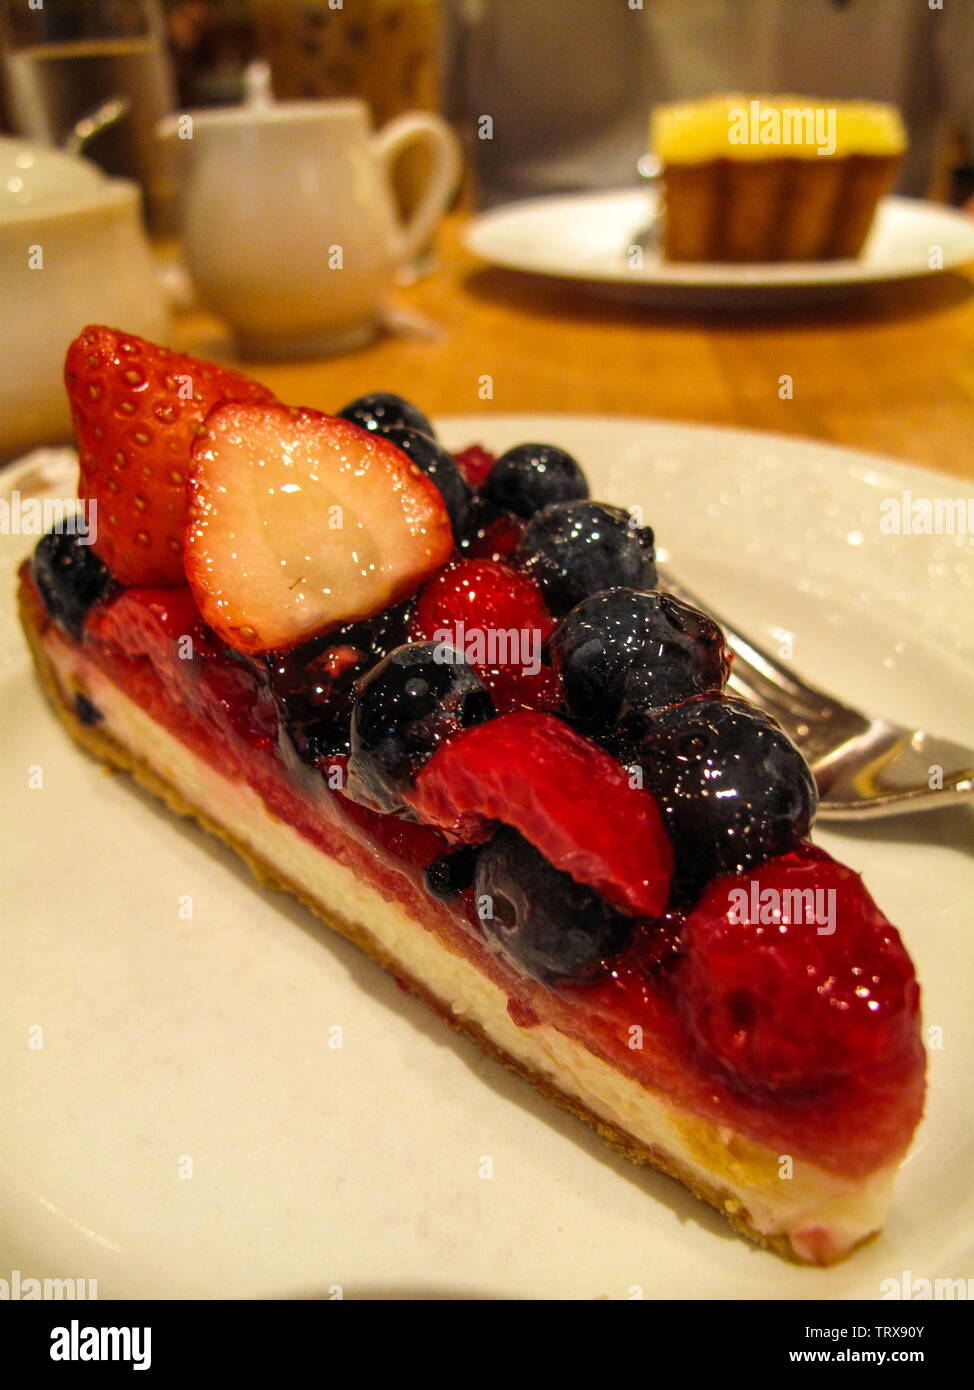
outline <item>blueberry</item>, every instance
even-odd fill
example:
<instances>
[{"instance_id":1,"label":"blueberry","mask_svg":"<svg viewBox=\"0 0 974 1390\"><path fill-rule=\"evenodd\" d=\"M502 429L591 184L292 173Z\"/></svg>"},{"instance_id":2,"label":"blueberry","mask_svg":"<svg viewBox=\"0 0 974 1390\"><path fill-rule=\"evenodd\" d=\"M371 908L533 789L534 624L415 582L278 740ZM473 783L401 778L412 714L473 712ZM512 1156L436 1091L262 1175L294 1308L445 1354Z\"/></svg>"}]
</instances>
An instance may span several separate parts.
<instances>
[{"instance_id":1,"label":"blueberry","mask_svg":"<svg viewBox=\"0 0 974 1390\"><path fill-rule=\"evenodd\" d=\"M466 532L473 493L451 456L435 440L413 428L390 428L384 432L387 438L414 461L439 490L449 515L455 541L459 542Z\"/></svg>"},{"instance_id":2,"label":"blueberry","mask_svg":"<svg viewBox=\"0 0 974 1390\"><path fill-rule=\"evenodd\" d=\"M546 641L552 664L560 671L570 711L585 731L598 735L608 734L621 720L630 731L638 729L647 714L697 695L720 694L729 670L722 631L709 616L663 592L612 588L586 598L561 619Z\"/></svg>"},{"instance_id":3,"label":"blueberry","mask_svg":"<svg viewBox=\"0 0 974 1390\"><path fill-rule=\"evenodd\" d=\"M482 541L489 527L506 514L481 494L475 494L472 498L468 509L464 534L458 542L458 549L463 553L469 552L472 547Z\"/></svg>"},{"instance_id":4,"label":"blueberry","mask_svg":"<svg viewBox=\"0 0 974 1390\"><path fill-rule=\"evenodd\" d=\"M363 395L347 405L339 412L339 416L367 430L385 434L391 429L404 427L416 430L435 439L433 426L423 412L402 397L395 394L382 392Z\"/></svg>"},{"instance_id":5,"label":"blueberry","mask_svg":"<svg viewBox=\"0 0 974 1390\"><path fill-rule=\"evenodd\" d=\"M657 580L652 529L634 526L628 513L620 508L584 500L552 504L536 514L527 525L513 558L538 581L551 612L559 617L583 599L602 590L620 586L636 589L653 589Z\"/></svg>"},{"instance_id":6,"label":"blueberry","mask_svg":"<svg viewBox=\"0 0 974 1390\"><path fill-rule=\"evenodd\" d=\"M452 902L472 885L479 851L479 846L464 846L458 849L440 856L431 862L424 871L424 882L428 892L442 902Z\"/></svg>"},{"instance_id":7,"label":"blueberry","mask_svg":"<svg viewBox=\"0 0 974 1390\"><path fill-rule=\"evenodd\" d=\"M639 741L637 758L647 789L656 797L675 850L677 892L691 900L709 880L725 874L736 874L793 849L808 833L817 807L817 791L812 775L799 750L769 716L743 701L702 698L674 706L657 715Z\"/></svg>"},{"instance_id":8,"label":"blueberry","mask_svg":"<svg viewBox=\"0 0 974 1390\"><path fill-rule=\"evenodd\" d=\"M266 653L257 660L262 664L269 691L279 713L282 727L299 759L310 766L321 766L335 756L349 753L351 715L359 681L382 658L405 641L412 603L405 603L371 618L336 629L288 651Z\"/></svg>"},{"instance_id":9,"label":"blueberry","mask_svg":"<svg viewBox=\"0 0 974 1390\"><path fill-rule=\"evenodd\" d=\"M588 498L589 490L585 476L575 459L563 450L551 445L529 443L520 445L506 451L493 464L483 488L484 494L498 507L526 518L550 504Z\"/></svg>"},{"instance_id":10,"label":"blueberry","mask_svg":"<svg viewBox=\"0 0 974 1390\"><path fill-rule=\"evenodd\" d=\"M440 743L461 730L489 719L494 715L493 701L475 673L458 652L452 661L444 661L442 644L430 641L399 646L368 673L359 686L352 714L347 790L351 797L386 813L403 810L403 792Z\"/></svg>"},{"instance_id":11,"label":"blueberry","mask_svg":"<svg viewBox=\"0 0 974 1390\"><path fill-rule=\"evenodd\" d=\"M603 972L605 962L621 952L631 942L636 922L613 909L594 891L554 867L516 831L503 825L478 855L474 884L475 901L481 925L490 945L524 973L544 983L590 981Z\"/></svg>"},{"instance_id":12,"label":"blueberry","mask_svg":"<svg viewBox=\"0 0 974 1390\"><path fill-rule=\"evenodd\" d=\"M83 544L81 536L53 531L42 536L36 547L31 562L32 575L48 612L76 641L81 639L85 615L97 603L114 593L118 587L111 573L89 544Z\"/></svg>"}]
</instances>

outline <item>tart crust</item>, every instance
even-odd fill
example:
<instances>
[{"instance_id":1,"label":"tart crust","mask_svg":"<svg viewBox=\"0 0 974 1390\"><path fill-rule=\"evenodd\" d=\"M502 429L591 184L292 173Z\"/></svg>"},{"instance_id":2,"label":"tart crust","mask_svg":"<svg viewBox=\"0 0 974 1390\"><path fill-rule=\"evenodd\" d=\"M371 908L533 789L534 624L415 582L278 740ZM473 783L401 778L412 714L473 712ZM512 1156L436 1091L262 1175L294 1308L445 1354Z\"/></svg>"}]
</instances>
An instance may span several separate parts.
<instances>
[{"instance_id":1,"label":"tart crust","mask_svg":"<svg viewBox=\"0 0 974 1390\"><path fill-rule=\"evenodd\" d=\"M814 161L787 157L752 162L721 158L704 163L667 165L663 172L665 214L663 219L665 256L672 261L702 261L728 263L811 262L857 257L864 246L879 201L893 188L901 156L850 155Z\"/></svg>"},{"instance_id":2,"label":"tart crust","mask_svg":"<svg viewBox=\"0 0 974 1390\"><path fill-rule=\"evenodd\" d=\"M364 922L344 916L280 870L254 848L190 800L143 759L104 729L81 722L74 697L87 692L66 686L43 642L50 623L30 583L21 576L18 592L20 618L42 687L59 719L74 741L111 771L123 771L178 814L192 819L222 840L246 862L261 885L292 895L328 926L368 954L410 992L422 1000L453 1029L469 1036L486 1052L526 1080L550 1100L591 1126L610 1146L636 1165L651 1167L679 1181L698 1198L717 1209L735 1230L796 1264L834 1265L880 1233L876 1229L837 1250L826 1241L810 1257L796 1249L788 1233L766 1234L758 1229L740 1196L719 1181L709 1182L669 1152L642 1142L554 1084L551 1079L510 1054L473 1019L459 1016L422 981L410 975L396 958L389 953ZM712 1137L713 1125L688 1114L683 1128L688 1147L703 1156L716 1147ZM739 1172L759 1167L743 1152L732 1159ZM764 1159L765 1168L772 1153L743 1139L742 1145ZM722 1159L726 1165L730 1151L722 1145ZM417 931L426 929L416 921Z\"/></svg>"}]
</instances>

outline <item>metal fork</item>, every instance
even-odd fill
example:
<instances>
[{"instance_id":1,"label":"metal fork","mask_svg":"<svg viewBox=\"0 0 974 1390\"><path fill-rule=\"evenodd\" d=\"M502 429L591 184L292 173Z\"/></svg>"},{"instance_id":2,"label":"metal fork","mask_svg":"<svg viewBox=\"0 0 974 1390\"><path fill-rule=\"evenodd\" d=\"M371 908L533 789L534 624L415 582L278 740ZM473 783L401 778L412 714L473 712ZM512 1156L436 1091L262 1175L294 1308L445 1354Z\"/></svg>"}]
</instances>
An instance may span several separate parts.
<instances>
[{"instance_id":1,"label":"metal fork","mask_svg":"<svg viewBox=\"0 0 974 1390\"><path fill-rule=\"evenodd\" d=\"M799 747L810 766L819 790L819 816L853 819L891 815L955 804L961 799L974 799L974 750L918 730L910 730L881 719L873 719L796 677L794 673L723 619L672 576L660 570L660 586L678 598L711 614L722 628L734 655L728 689L769 712Z\"/></svg>"}]
</instances>

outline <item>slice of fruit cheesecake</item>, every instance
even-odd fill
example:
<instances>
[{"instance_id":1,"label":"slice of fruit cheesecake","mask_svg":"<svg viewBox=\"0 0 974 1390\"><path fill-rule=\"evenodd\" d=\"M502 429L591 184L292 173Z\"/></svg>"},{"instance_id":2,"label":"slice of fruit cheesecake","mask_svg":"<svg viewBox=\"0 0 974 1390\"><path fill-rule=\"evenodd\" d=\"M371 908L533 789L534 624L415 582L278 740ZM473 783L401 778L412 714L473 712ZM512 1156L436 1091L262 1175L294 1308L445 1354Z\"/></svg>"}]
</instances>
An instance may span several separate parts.
<instances>
[{"instance_id":1,"label":"slice of fruit cheesecake","mask_svg":"<svg viewBox=\"0 0 974 1390\"><path fill-rule=\"evenodd\" d=\"M335 417L279 404L260 386L110 329L88 328L70 348L65 371L81 456L79 497L97 519L97 538L50 532L20 574L22 620L43 686L74 739L234 845L264 882L290 891L459 1027L634 1159L676 1176L747 1234L793 1259L828 1265L881 1228L895 1174L922 1114L924 1087L918 988L907 950L856 874L810 843L816 787L798 751L765 714L724 694L730 659L716 623L657 588L653 535L621 509L592 501L579 463L556 445L527 443L496 458L478 445L451 456L419 409L390 393L361 397Z\"/></svg>"}]
</instances>

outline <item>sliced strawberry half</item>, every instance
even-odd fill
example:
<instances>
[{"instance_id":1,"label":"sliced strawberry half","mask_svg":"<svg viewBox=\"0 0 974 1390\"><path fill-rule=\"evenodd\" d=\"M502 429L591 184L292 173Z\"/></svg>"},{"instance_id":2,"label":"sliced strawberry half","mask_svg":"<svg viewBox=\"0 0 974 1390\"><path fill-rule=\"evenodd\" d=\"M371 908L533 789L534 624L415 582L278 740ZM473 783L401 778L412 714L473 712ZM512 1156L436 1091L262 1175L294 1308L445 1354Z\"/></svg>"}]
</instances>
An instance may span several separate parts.
<instances>
[{"instance_id":1,"label":"sliced strawberry half","mask_svg":"<svg viewBox=\"0 0 974 1390\"><path fill-rule=\"evenodd\" d=\"M551 714L519 710L463 731L439 748L417 776L406 800L418 817L456 843L480 843L489 837L494 821L505 822L529 840L554 866L601 893L612 906L625 913L657 917L665 910L673 865L672 851L657 805L647 790L631 785L627 773L609 754Z\"/></svg>"},{"instance_id":2,"label":"sliced strawberry half","mask_svg":"<svg viewBox=\"0 0 974 1390\"><path fill-rule=\"evenodd\" d=\"M84 329L69 347L65 364L65 377L79 449L79 497L89 503L96 502L94 550L124 586L155 586L184 585L183 544L187 505L186 496L192 448L208 410L224 401L274 401L270 390L240 373L183 355L112 328L92 325Z\"/></svg>"},{"instance_id":3,"label":"sliced strawberry half","mask_svg":"<svg viewBox=\"0 0 974 1390\"><path fill-rule=\"evenodd\" d=\"M440 493L415 463L380 435L318 412L273 405L229 405L213 410L195 447L185 551L187 577L205 620L231 646L246 653L288 648L328 629L374 615L407 596L443 564L454 548L450 520Z\"/></svg>"}]
</instances>

